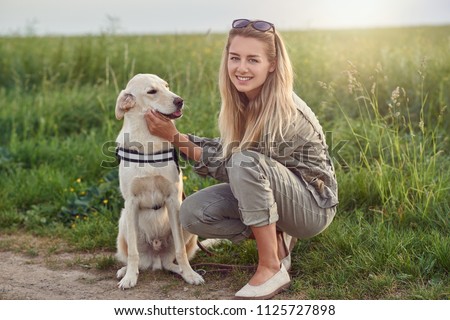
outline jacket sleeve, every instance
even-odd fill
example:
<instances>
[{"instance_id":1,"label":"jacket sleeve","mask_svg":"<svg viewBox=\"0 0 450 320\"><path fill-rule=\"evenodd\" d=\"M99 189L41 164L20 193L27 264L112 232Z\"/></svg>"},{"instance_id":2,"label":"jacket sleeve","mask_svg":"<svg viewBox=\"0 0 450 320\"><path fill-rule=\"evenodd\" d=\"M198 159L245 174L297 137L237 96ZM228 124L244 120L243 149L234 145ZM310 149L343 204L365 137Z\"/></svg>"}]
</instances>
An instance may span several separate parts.
<instances>
[{"instance_id":1,"label":"jacket sleeve","mask_svg":"<svg viewBox=\"0 0 450 320\"><path fill-rule=\"evenodd\" d=\"M222 145L219 138L207 138L199 137L194 135L188 134L189 140L197 145L202 148L202 159L199 161L194 163L194 171L201 176L209 176L218 180L222 182L228 182L228 177L226 167L227 160L222 158Z\"/></svg>"}]
</instances>

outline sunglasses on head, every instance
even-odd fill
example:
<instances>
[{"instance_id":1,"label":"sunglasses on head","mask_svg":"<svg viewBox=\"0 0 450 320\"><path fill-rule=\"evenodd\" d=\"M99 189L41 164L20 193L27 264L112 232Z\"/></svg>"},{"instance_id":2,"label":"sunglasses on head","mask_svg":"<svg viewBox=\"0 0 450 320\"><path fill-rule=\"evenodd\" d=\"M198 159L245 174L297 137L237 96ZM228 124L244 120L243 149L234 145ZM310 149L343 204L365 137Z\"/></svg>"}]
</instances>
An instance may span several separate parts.
<instances>
[{"instance_id":1,"label":"sunglasses on head","mask_svg":"<svg viewBox=\"0 0 450 320\"><path fill-rule=\"evenodd\" d=\"M246 28L250 24L254 29L262 32L266 32L272 29L275 31L275 28L273 24L269 22L260 20L254 20L254 21L246 19L237 19L232 22L232 27L236 29L242 28Z\"/></svg>"}]
</instances>

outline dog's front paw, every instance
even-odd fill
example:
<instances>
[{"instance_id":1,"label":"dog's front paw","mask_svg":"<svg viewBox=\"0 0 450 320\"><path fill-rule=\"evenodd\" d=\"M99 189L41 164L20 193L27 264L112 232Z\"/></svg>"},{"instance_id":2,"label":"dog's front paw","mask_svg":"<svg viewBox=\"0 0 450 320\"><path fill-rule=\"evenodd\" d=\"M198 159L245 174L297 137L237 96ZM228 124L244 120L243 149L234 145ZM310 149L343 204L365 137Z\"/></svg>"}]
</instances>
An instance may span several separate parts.
<instances>
[{"instance_id":1,"label":"dog's front paw","mask_svg":"<svg viewBox=\"0 0 450 320\"><path fill-rule=\"evenodd\" d=\"M123 290L131 288L135 286L137 282L138 276L138 274L126 273L125 275L118 284L118 287ZM122 270L121 268L118 273Z\"/></svg>"},{"instance_id":2,"label":"dog's front paw","mask_svg":"<svg viewBox=\"0 0 450 320\"><path fill-rule=\"evenodd\" d=\"M192 270L191 272L187 273L183 273L181 274L183 278L187 283L197 285L203 284L205 281L202 276L199 275L199 274Z\"/></svg>"}]
</instances>

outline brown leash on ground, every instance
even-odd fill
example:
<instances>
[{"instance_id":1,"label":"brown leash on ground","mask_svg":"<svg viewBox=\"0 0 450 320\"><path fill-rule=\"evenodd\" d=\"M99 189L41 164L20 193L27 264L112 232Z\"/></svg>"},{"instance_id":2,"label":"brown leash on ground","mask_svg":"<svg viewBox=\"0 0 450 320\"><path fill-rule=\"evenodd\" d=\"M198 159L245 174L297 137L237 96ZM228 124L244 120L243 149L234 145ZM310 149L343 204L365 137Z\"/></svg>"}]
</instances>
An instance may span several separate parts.
<instances>
[{"instance_id":1,"label":"brown leash on ground","mask_svg":"<svg viewBox=\"0 0 450 320\"><path fill-rule=\"evenodd\" d=\"M214 254L214 253L208 250L201 242L202 241L197 240L197 244L199 248L203 251L209 256L213 256Z\"/></svg>"},{"instance_id":2,"label":"brown leash on ground","mask_svg":"<svg viewBox=\"0 0 450 320\"><path fill-rule=\"evenodd\" d=\"M224 274L237 270L249 270L254 271L256 270L256 266L252 265L232 265L228 264L212 263L198 263L198 264L191 265L193 269L200 274L203 275L207 273L220 273Z\"/></svg>"},{"instance_id":3,"label":"brown leash on ground","mask_svg":"<svg viewBox=\"0 0 450 320\"><path fill-rule=\"evenodd\" d=\"M192 264L192 268L198 272L205 274L208 272L226 273L230 272L234 270L249 270L256 271L256 265L233 265L229 264L211 263L198 263L193 265ZM204 246L202 245L200 241L197 241L197 244L201 250L205 252L208 256L212 256L215 254L209 250ZM208 269L210 270L205 270L205 268Z\"/></svg>"}]
</instances>

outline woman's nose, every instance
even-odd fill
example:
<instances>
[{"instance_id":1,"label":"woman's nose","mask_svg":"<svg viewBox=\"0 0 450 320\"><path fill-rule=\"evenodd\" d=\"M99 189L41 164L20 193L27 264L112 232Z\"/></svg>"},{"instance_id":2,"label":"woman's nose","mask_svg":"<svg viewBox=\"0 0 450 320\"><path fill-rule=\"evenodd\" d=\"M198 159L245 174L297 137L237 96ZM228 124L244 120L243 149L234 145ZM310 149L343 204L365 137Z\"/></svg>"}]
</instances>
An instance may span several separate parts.
<instances>
[{"instance_id":1,"label":"woman's nose","mask_svg":"<svg viewBox=\"0 0 450 320\"><path fill-rule=\"evenodd\" d=\"M248 71L248 68L246 64L245 63L241 63L238 67L238 71L242 73L244 73Z\"/></svg>"}]
</instances>

